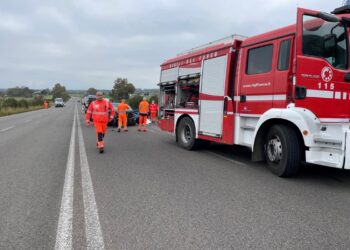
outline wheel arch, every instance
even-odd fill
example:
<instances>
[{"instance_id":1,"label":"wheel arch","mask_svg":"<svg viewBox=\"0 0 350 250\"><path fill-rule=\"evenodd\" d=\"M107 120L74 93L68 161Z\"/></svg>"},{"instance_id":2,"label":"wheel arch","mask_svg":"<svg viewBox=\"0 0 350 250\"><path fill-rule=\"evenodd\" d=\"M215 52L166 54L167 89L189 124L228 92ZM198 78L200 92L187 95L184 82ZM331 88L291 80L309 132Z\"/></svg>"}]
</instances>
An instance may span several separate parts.
<instances>
[{"instance_id":1,"label":"wheel arch","mask_svg":"<svg viewBox=\"0 0 350 250\"><path fill-rule=\"evenodd\" d=\"M178 142L178 126L181 120L185 118L186 117L190 118L192 121L195 127L196 132L197 130L196 125L193 118L189 115L187 114L183 114L177 118L175 126L175 134L176 142Z\"/></svg>"},{"instance_id":2,"label":"wheel arch","mask_svg":"<svg viewBox=\"0 0 350 250\"><path fill-rule=\"evenodd\" d=\"M261 161L265 160L264 147L264 142L268 132L269 128L275 125L281 124L289 127L293 129L296 133L301 145L303 146L305 150L303 150L302 159L305 160L305 151L309 145L313 143L311 134L313 134L317 129L317 123L319 122L315 115L310 111L305 109L290 107L286 109L273 109L265 113L259 120L257 124L255 133L254 138L254 142L252 148L253 153L252 158L253 161ZM303 136L303 131L308 131L307 135Z\"/></svg>"}]
</instances>

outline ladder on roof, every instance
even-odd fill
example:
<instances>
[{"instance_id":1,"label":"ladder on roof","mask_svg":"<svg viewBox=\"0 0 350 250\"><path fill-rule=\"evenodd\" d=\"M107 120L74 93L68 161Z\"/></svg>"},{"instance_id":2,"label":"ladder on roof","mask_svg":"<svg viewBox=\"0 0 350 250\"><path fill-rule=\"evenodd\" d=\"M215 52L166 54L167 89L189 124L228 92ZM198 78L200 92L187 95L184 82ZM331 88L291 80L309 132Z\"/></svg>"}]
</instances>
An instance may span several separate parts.
<instances>
[{"instance_id":1,"label":"ladder on roof","mask_svg":"<svg viewBox=\"0 0 350 250\"><path fill-rule=\"evenodd\" d=\"M178 54L177 56L180 56L192 53L196 51L210 47L214 45L223 44L231 44L236 40L243 40L248 37L236 34L234 34L227 37L222 38L218 40L213 41L203 45L196 47L190 49ZM350 0L348 0L349 1L350 3Z\"/></svg>"}]
</instances>

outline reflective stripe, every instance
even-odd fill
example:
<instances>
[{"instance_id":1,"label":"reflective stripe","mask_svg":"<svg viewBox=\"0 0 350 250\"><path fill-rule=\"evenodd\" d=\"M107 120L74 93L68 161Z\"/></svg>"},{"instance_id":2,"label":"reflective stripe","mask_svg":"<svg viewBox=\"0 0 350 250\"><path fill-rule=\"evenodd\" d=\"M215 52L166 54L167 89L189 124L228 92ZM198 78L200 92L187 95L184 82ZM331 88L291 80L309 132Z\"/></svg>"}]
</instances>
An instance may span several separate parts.
<instances>
[{"instance_id":1,"label":"reflective stripe","mask_svg":"<svg viewBox=\"0 0 350 250\"><path fill-rule=\"evenodd\" d=\"M91 114L92 113L89 109L86 113Z\"/></svg>"},{"instance_id":2,"label":"reflective stripe","mask_svg":"<svg viewBox=\"0 0 350 250\"><path fill-rule=\"evenodd\" d=\"M341 92L335 92L335 99L341 99Z\"/></svg>"},{"instance_id":3,"label":"reflective stripe","mask_svg":"<svg viewBox=\"0 0 350 250\"><path fill-rule=\"evenodd\" d=\"M307 92L307 97L318 98L333 99L333 93L334 93L333 91L329 91L319 90L308 89Z\"/></svg>"},{"instance_id":4,"label":"reflective stripe","mask_svg":"<svg viewBox=\"0 0 350 250\"><path fill-rule=\"evenodd\" d=\"M350 121L350 119L348 118L320 118L319 120L323 123L349 123Z\"/></svg>"},{"instance_id":5,"label":"reflective stripe","mask_svg":"<svg viewBox=\"0 0 350 250\"><path fill-rule=\"evenodd\" d=\"M279 101L283 101L287 100L287 96L285 95L246 95L246 101ZM241 96L234 96L234 101L240 101Z\"/></svg>"},{"instance_id":6,"label":"reflective stripe","mask_svg":"<svg viewBox=\"0 0 350 250\"><path fill-rule=\"evenodd\" d=\"M118 114L126 114L126 111L118 111Z\"/></svg>"},{"instance_id":7,"label":"reflective stripe","mask_svg":"<svg viewBox=\"0 0 350 250\"><path fill-rule=\"evenodd\" d=\"M92 114L95 115L104 116L108 115L108 112L101 112L93 111Z\"/></svg>"}]
</instances>

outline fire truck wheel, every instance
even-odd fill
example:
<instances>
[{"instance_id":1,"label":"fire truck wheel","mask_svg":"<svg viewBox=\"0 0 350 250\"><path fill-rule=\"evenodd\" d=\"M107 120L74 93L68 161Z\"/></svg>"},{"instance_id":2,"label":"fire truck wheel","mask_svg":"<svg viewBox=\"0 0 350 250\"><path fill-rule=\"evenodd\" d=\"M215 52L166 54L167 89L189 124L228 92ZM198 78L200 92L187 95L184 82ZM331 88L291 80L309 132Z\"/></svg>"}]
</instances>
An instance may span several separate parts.
<instances>
[{"instance_id":1,"label":"fire truck wheel","mask_svg":"<svg viewBox=\"0 0 350 250\"><path fill-rule=\"evenodd\" d=\"M195 127L193 122L190 118L186 117L182 119L181 119L179 124L177 128L177 136L180 146L189 150L193 150L198 148L200 143L200 141L195 139Z\"/></svg>"},{"instance_id":2,"label":"fire truck wheel","mask_svg":"<svg viewBox=\"0 0 350 250\"><path fill-rule=\"evenodd\" d=\"M291 176L296 175L299 169L301 158L300 143L296 133L293 129L287 126L283 125L275 125L270 128L267 136L265 146L265 151L267 163L269 167L273 173L280 177L287 177Z\"/></svg>"}]
</instances>

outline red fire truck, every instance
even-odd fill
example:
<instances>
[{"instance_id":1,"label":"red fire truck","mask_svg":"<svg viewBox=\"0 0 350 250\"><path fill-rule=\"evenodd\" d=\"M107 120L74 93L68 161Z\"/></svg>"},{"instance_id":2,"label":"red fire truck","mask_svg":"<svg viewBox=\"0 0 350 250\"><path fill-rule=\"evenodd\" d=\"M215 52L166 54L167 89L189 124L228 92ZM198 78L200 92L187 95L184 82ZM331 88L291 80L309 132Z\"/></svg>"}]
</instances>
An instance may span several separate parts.
<instances>
[{"instance_id":1,"label":"red fire truck","mask_svg":"<svg viewBox=\"0 0 350 250\"><path fill-rule=\"evenodd\" d=\"M308 163L343 169L350 169L350 84L349 53L350 5L335 9L332 14L299 8L297 12L297 24L252 37L247 38L236 35L193 49L161 64L159 126L162 130L175 133L178 145L190 150L196 148L204 142L213 142L248 146L252 151L253 161L265 161L274 174L285 177L295 175L302 161Z\"/></svg>"}]
</instances>

